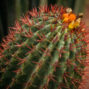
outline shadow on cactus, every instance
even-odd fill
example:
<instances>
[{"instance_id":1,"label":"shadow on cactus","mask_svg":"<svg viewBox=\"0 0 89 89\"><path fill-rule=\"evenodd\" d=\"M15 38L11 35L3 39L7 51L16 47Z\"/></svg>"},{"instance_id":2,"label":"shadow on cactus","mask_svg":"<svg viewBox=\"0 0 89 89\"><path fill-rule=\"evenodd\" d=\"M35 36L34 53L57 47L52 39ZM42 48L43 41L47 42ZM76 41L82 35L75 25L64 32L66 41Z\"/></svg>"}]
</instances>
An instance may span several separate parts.
<instances>
[{"instance_id":1,"label":"shadow on cactus","mask_svg":"<svg viewBox=\"0 0 89 89\"><path fill-rule=\"evenodd\" d=\"M27 15L22 18L19 21L18 20L13 28L12 26L8 36L4 38L1 44L0 53L0 89L78 89L83 82L82 81L82 77L84 74L84 68L86 64L86 59L88 52L86 49L88 42L88 38L85 36L89 34L89 33L85 28L85 26L82 21L81 18L75 15L70 8L62 8L64 7L59 8L59 7L55 5L48 8L47 6L40 7L38 12L37 9L33 9L33 11L27 13Z\"/></svg>"}]
</instances>

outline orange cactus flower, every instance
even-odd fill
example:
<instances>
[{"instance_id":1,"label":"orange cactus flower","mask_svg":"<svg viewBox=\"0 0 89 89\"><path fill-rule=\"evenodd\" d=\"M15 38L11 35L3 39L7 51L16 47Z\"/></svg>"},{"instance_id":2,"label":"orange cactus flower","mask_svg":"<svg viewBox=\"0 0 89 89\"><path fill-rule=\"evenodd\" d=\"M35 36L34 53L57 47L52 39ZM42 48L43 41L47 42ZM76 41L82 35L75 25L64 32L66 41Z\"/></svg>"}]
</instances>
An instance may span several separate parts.
<instances>
[{"instance_id":1,"label":"orange cactus flower","mask_svg":"<svg viewBox=\"0 0 89 89\"><path fill-rule=\"evenodd\" d=\"M69 17L68 19L67 17L63 19L63 22L68 23L69 21Z\"/></svg>"},{"instance_id":2,"label":"orange cactus flower","mask_svg":"<svg viewBox=\"0 0 89 89\"><path fill-rule=\"evenodd\" d=\"M76 15L72 13L72 14L69 15L69 21L73 21L76 20Z\"/></svg>"},{"instance_id":3,"label":"orange cactus flower","mask_svg":"<svg viewBox=\"0 0 89 89\"><path fill-rule=\"evenodd\" d=\"M69 14L68 13L64 13L63 16L63 18L68 18L69 16Z\"/></svg>"},{"instance_id":4,"label":"orange cactus flower","mask_svg":"<svg viewBox=\"0 0 89 89\"><path fill-rule=\"evenodd\" d=\"M65 13L61 16L63 17L63 22L68 23L68 22L72 22L72 21L76 20L76 15L72 13L68 14L70 13Z\"/></svg>"},{"instance_id":5,"label":"orange cactus flower","mask_svg":"<svg viewBox=\"0 0 89 89\"><path fill-rule=\"evenodd\" d=\"M62 16L63 18L63 22L64 22L68 23L69 21L69 14L68 13L64 13Z\"/></svg>"}]
</instances>

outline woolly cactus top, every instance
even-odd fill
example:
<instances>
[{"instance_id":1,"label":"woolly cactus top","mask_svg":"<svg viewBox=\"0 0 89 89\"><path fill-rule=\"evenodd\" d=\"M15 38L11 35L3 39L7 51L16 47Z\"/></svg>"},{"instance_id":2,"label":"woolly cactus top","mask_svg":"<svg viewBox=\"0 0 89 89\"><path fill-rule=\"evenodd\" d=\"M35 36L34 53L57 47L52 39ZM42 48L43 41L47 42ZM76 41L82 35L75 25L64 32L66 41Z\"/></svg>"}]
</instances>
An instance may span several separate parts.
<instances>
[{"instance_id":1,"label":"woolly cactus top","mask_svg":"<svg viewBox=\"0 0 89 89\"><path fill-rule=\"evenodd\" d=\"M85 84L82 82L82 77L84 74L84 69L86 62L85 60L88 54L88 52L86 49L86 47L88 43L88 39L87 35L89 34L88 30L86 30L85 26L80 17L75 15L70 8L64 8L62 7L60 8L56 6L52 6L48 8L47 6L39 7L39 11L38 12L36 8L32 11L27 13L26 16L22 17L20 21L16 21L15 27L11 27L11 30L9 31L9 35L4 38L3 39L1 44L0 45L1 46L0 51L0 75L1 73L0 82L0 89L77 89L82 87L78 85Z\"/></svg>"}]
</instances>

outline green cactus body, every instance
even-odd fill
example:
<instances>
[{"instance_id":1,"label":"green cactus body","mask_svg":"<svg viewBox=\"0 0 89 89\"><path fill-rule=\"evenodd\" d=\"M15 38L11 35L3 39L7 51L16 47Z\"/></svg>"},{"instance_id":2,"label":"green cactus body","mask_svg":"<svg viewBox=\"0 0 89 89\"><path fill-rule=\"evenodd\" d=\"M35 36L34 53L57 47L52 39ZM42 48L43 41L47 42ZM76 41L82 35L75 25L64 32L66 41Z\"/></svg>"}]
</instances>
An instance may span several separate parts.
<instances>
[{"instance_id":1,"label":"green cactus body","mask_svg":"<svg viewBox=\"0 0 89 89\"><path fill-rule=\"evenodd\" d=\"M64 14L66 14L74 16L76 16L70 12L67 12L68 10L55 6L51 6L50 9L47 6L39 8L39 12L35 9L23 18L22 17L20 22L16 22L16 26L11 29L13 29L7 37L3 39L3 42L1 43L0 54L0 89L78 89L82 80L83 73L85 65L85 60L87 55L86 46L88 42L85 38L85 35L89 32L87 32L82 24L77 20L79 19L74 19L74 17L70 18L71 17L65 17L68 16Z\"/></svg>"}]
</instances>

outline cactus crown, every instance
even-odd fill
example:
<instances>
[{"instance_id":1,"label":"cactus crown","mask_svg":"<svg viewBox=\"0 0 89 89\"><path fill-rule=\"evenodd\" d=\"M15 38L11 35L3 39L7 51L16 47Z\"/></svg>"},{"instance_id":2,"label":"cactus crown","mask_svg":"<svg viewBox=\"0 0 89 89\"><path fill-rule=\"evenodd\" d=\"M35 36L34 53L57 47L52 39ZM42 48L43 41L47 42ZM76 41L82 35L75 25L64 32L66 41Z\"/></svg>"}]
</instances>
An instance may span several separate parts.
<instances>
[{"instance_id":1,"label":"cactus crown","mask_svg":"<svg viewBox=\"0 0 89 89\"><path fill-rule=\"evenodd\" d=\"M60 8L56 6L52 6L49 8L46 6L44 6L39 8L39 12L35 9L27 14L27 15L20 19L20 21L16 21L15 27L12 27L13 30L10 30L9 35L3 39L3 42L1 43L0 54L0 75L1 73L0 81L0 89L78 89L78 88L81 83L82 77L84 73L85 61L87 55L86 46L88 42L87 38L84 36L88 34L88 32L85 28L85 26L81 20L81 18L79 18L74 14L70 8L64 8L62 7Z\"/></svg>"}]
</instances>

